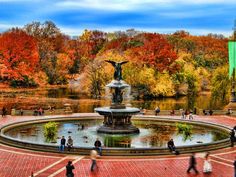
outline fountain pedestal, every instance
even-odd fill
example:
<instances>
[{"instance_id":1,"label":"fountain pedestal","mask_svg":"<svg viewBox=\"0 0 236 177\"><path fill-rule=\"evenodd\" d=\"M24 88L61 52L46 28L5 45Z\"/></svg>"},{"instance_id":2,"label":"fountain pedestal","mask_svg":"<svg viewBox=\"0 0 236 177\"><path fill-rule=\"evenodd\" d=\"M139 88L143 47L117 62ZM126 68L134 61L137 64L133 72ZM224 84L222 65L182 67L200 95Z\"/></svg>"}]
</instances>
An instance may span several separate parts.
<instances>
[{"instance_id":1,"label":"fountain pedestal","mask_svg":"<svg viewBox=\"0 0 236 177\"><path fill-rule=\"evenodd\" d=\"M131 119L132 115L139 113L141 111L137 108L131 107L127 107L122 103L123 99L124 89L130 87L129 85L125 83L122 79L121 65L128 62L122 62L118 63L111 61L106 61L113 65L115 69L114 78L114 80L106 86L110 89L112 96L112 103L110 107L105 107L95 108L95 111L104 116L104 121L102 126L98 128L97 132L99 133L118 134L122 134L139 133L139 129L133 125L132 124Z\"/></svg>"}]
</instances>

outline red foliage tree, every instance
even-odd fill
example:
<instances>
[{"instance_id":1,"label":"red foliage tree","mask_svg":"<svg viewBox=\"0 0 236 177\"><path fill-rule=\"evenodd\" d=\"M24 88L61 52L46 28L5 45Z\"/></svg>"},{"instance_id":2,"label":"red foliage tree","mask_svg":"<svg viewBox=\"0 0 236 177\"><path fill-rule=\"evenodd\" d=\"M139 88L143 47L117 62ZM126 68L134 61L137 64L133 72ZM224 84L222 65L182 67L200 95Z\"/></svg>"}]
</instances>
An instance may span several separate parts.
<instances>
[{"instance_id":1,"label":"red foliage tree","mask_svg":"<svg viewBox=\"0 0 236 177\"><path fill-rule=\"evenodd\" d=\"M131 58L132 59L130 60L135 59L137 63L141 63L140 62L156 69L160 72L162 72L165 70L173 72L173 68L172 63L177 59L177 55L176 54L173 50L173 48L162 35L158 34L146 33L144 33L137 36L136 36L134 40L139 41L144 44L143 45L131 48L129 50L128 54Z\"/></svg>"},{"instance_id":2,"label":"red foliage tree","mask_svg":"<svg viewBox=\"0 0 236 177\"><path fill-rule=\"evenodd\" d=\"M189 39L194 42L195 46L195 47L192 53L195 59L201 67L202 66L212 68L212 69L222 65L228 62L228 46L227 48L228 39L224 38L220 38L216 36L210 35L206 36L190 36L185 39Z\"/></svg>"},{"instance_id":3,"label":"red foliage tree","mask_svg":"<svg viewBox=\"0 0 236 177\"><path fill-rule=\"evenodd\" d=\"M83 34L79 37L79 47L78 45L80 52L81 56L84 57L88 58L89 60L94 59L96 55L100 50L103 46L106 40L106 34L100 31L94 30L96 31L93 31L85 30Z\"/></svg>"},{"instance_id":4,"label":"red foliage tree","mask_svg":"<svg viewBox=\"0 0 236 177\"><path fill-rule=\"evenodd\" d=\"M127 49L127 44L129 40L129 38L127 37L119 37L121 38L114 39L110 41L105 45L104 50L108 50L115 49L119 51L123 51Z\"/></svg>"},{"instance_id":5,"label":"red foliage tree","mask_svg":"<svg viewBox=\"0 0 236 177\"><path fill-rule=\"evenodd\" d=\"M36 67L37 67L39 58L38 55L38 51L36 41L32 36L30 36L23 31L19 29L13 29L9 31L4 33L0 36L0 63L4 64L6 67L8 71L8 79L15 79L19 80L23 79L24 76L29 76L34 72Z\"/></svg>"}]
</instances>

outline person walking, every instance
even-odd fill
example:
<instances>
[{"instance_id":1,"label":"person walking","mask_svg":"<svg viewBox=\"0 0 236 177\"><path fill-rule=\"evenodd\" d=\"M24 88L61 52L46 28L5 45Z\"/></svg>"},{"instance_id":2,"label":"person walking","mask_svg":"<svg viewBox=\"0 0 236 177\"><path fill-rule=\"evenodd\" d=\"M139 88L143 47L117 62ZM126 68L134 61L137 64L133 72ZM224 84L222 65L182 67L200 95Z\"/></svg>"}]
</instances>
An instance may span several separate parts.
<instances>
[{"instance_id":1,"label":"person walking","mask_svg":"<svg viewBox=\"0 0 236 177\"><path fill-rule=\"evenodd\" d=\"M97 158L97 151L96 150L92 150L90 153L91 162L91 166L90 170L93 171L94 171L95 165L96 167L97 168L98 168L96 160Z\"/></svg>"},{"instance_id":2,"label":"person walking","mask_svg":"<svg viewBox=\"0 0 236 177\"><path fill-rule=\"evenodd\" d=\"M160 109L158 105L155 110L155 114L156 116L160 113Z\"/></svg>"},{"instance_id":3,"label":"person walking","mask_svg":"<svg viewBox=\"0 0 236 177\"><path fill-rule=\"evenodd\" d=\"M189 120L192 119L193 121L193 113L194 112L190 111L189 116Z\"/></svg>"},{"instance_id":4,"label":"person walking","mask_svg":"<svg viewBox=\"0 0 236 177\"><path fill-rule=\"evenodd\" d=\"M210 108L209 113L210 116L213 115L213 110L211 109Z\"/></svg>"},{"instance_id":5,"label":"person walking","mask_svg":"<svg viewBox=\"0 0 236 177\"><path fill-rule=\"evenodd\" d=\"M189 167L187 171L187 173L190 173L190 170L193 169L197 175L199 173L197 169L196 168L196 164L197 164L195 156L195 153L192 153L191 157L190 155Z\"/></svg>"},{"instance_id":6,"label":"person walking","mask_svg":"<svg viewBox=\"0 0 236 177\"><path fill-rule=\"evenodd\" d=\"M101 145L102 145L100 140L98 139L100 138L97 138L94 144L95 148L99 153L100 157L102 154L102 149Z\"/></svg>"},{"instance_id":7,"label":"person walking","mask_svg":"<svg viewBox=\"0 0 236 177\"><path fill-rule=\"evenodd\" d=\"M24 113L22 107L20 110L20 114L22 117Z\"/></svg>"},{"instance_id":8,"label":"person walking","mask_svg":"<svg viewBox=\"0 0 236 177\"><path fill-rule=\"evenodd\" d=\"M65 148L66 140L64 136L63 135L60 141L59 151L62 152L63 152Z\"/></svg>"},{"instance_id":9,"label":"person walking","mask_svg":"<svg viewBox=\"0 0 236 177\"><path fill-rule=\"evenodd\" d=\"M72 161L68 161L68 164L66 166L66 177L74 177L73 169L74 171L74 168L75 170L74 165L72 165Z\"/></svg>"},{"instance_id":10,"label":"person walking","mask_svg":"<svg viewBox=\"0 0 236 177\"><path fill-rule=\"evenodd\" d=\"M207 152L205 156L205 158L203 168L203 173L211 173L212 171L212 167L209 156L209 152Z\"/></svg>"},{"instance_id":11,"label":"person walking","mask_svg":"<svg viewBox=\"0 0 236 177\"><path fill-rule=\"evenodd\" d=\"M2 117L5 117L7 113L7 110L4 106L2 109Z\"/></svg>"},{"instance_id":12,"label":"person walking","mask_svg":"<svg viewBox=\"0 0 236 177\"><path fill-rule=\"evenodd\" d=\"M203 115L207 115L207 113L205 109L203 109Z\"/></svg>"},{"instance_id":13,"label":"person walking","mask_svg":"<svg viewBox=\"0 0 236 177\"><path fill-rule=\"evenodd\" d=\"M182 114L181 118L184 119L185 119L185 114L184 110L181 110L181 116Z\"/></svg>"},{"instance_id":14,"label":"person walking","mask_svg":"<svg viewBox=\"0 0 236 177\"><path fill-rule=\"evenodd\" d=\"M230 133L231 148L232 147L234 147L235 137L235 130L233 128Z\"/></svg>"},{"instance_id":15,"label":"person walking","mask_svg":"<svg viewBox=\"0 0 236 177\"><path fill-rule=\"evenodd\" d=\"M235 155L235 159L233 164L234 166L234 177L236 177L236 157Z\"/></svg>"},{"instance_id":16,"label":"person walking","mask_svg":"<svg viewBox=\"0 0 236 177\"><path fill-rule=\"evenodd\" d=\"M67 146L69 152L73 146L73 138L72 140L71 136L69 136L67 142Z\"/></svg>"},{"instance_id":17,"label":"person walking","mask_svg":"<svg viewBox=\"0 0 236 177\"><path fill-rule=\"evenodd\" d=\"M189 115L189 112L186 108L184 115L185 113L185 119L187 119Z\"/></svg>"}]
</instances>

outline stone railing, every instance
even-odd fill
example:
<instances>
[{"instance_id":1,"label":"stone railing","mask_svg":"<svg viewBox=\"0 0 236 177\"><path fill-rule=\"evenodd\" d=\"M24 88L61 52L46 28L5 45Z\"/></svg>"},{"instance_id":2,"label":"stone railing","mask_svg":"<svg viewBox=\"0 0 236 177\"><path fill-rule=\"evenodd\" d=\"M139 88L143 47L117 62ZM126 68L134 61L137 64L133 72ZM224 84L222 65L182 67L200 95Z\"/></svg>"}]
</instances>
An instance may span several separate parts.
<instances>
[{"instance_id":1,"label":"stone railing","mask_svg":"<svg viewBox=\"0 0 236 177\"><path fill-rule=\"evenodd\" d=\"M157 115L178 115L180 116L182 112L181 110L160 110L160 114L159 112ZM212 115L229 115L228 112L227 110L211 110L213 111ZM145 115L154 115L156 114L155 111L156 110L143 110L145 111L141 111L140 114ZM196 115L204 115L203 110L204 109L198 109ZM230 115L232 116L236 116L236 111L233 111ZM205 110L206 114L207 113L206 115L210 115L209 112L209 110Z\"/></svg>"},{"instance_id":2,"label":"stone railing","mask_svg":"<svg viewBox=\"0 0 236 177\"><path fill-rule=\"evenodd\" d=\"M44 111L44 115L56 115L69 114L73 113L72 111L67 108L65 108L63 109L45 110ZM174 115L180 116L182 112L181 110L174 110L174 114L173 114L173 110L160 110L160 113L156 115ZM213 113L212 115L229 115L227 110L213 110L212 109ZM140 114L145 115L155 115L155 110L144 110L146 111L141 111ZM26 116L30 116L34 115L34 110L23 110L23 115ZM22 115L21 114L20 110L12 109L10 114L13 115L18 116ZM203 109L198 109L196 115L204 115L203 113ZM236 116L236 111L233 111L231 115L230 113L230 116ZM205 115L210 115L209 112L209 110L205 110L207 114ZM1 111L0 109L0 113L1 115Z\"/></svg>"},{"instance_id":3,"label":"stone railing","mask_svg":"<svg viewBox=\"0 0 236 177\"><path fill-rule=\"evenodd\" d=\"M72 112L73 111L69 112L68 111L67 109L55 109L53 110L44 110L43 116L44 115L58 115L67 114L71 114ZM35 115L40 116L39 114L35 114L35 110L23 110L23 116L31 116ZM21 111L20 110L12 109L11 110L11 115L14 116L19 116L21 115Z\"/></svg>"}]
</instances>

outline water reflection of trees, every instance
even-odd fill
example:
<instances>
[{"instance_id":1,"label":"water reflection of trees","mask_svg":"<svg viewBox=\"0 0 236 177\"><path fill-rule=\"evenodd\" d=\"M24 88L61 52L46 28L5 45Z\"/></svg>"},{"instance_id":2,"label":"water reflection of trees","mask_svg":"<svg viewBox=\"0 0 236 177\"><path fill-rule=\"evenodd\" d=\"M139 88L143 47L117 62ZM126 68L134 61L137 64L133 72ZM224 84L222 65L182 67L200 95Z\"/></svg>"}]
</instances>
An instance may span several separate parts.
<instances>
[{"instance_id":1,"label":"water reflection of trees","mask_svg":"<svg viewBox=\"0 0 236 177\"><path fill-rule=\"evenodd\" d=\"M151 124L142 125L145 127L143 128L149 129L151 130L151 134L143 137L140 140L142 143L151 145L152 146L161 147L166 146L167 142L171 139L172 135L175 133L176 129L174 126L168 125Z\"/></svg>"},{"instance_id":2,"label":"water reflection of trees","mask_svg":"<svg viewBox=\"0 0 236 177\"><path fill-rule=\"evenodd\" d=\"M24 128L20 127L21 128L17 128L7 132L7 134L8 134L13 137L16 137L20 135L20 137L24 137L25 135L25 137L30 136L37 136L39 129L37 126L33 125L34 126L30 125L32 126L28 126Z\"/></svg>"},{"instance_id":3,"label":"water reflection of trees","mask_svg":"<svg viewBox=\"0 0 236 177\"><path fill-rule=\"evenodd\" d=\"M99 100L95 99L91 99L87 96L73 90L69 88L57 88L53 89L45 89L15 90L2 92L0 99L0 107L5 106L9 110L12 108L21 109L19 108L28 109L33 109L36 107L48 108L48 105L53 106L57 109L61 109L64 108L64 104L67 103L71 104L73 112L94 112L94 108L101 106L109 105L108 101L103 99ZM154 100L132 100L131 103L134 107L141 107L147 109L154 110L158 106L163 110L168 110L175 109L177 110L181 108L184 109L196 107L200 109L207 109L211 107L213 109L218 109L223 108L223 104L214 103L210 103L210 93L199 94L196 98L192 97L166 98L161 98Z\"/></svg>"},{"instance_id":4,"label":"water reflection of trees","mask_svg":"<svg viewBox=\"0 0 236 177\"><path fill-rule=\"evenodd\" d=\"M213 141L218 141L224 139L229 138L229 134L220 132L214 132L213 135Z\"/></svg>"},{"instance_id":5,"label":"water reflection of trees","mask_svg":"<svg viewBox=\"0 0 236 177\"><path fill-rule=\"evenodd\" d=\"M119 147L130 148L131 146L131 137L127 136L110 136L112 135L108 136L110 135L104 137L104 145L107 147Z\"/></svg>"}]
</instances>

